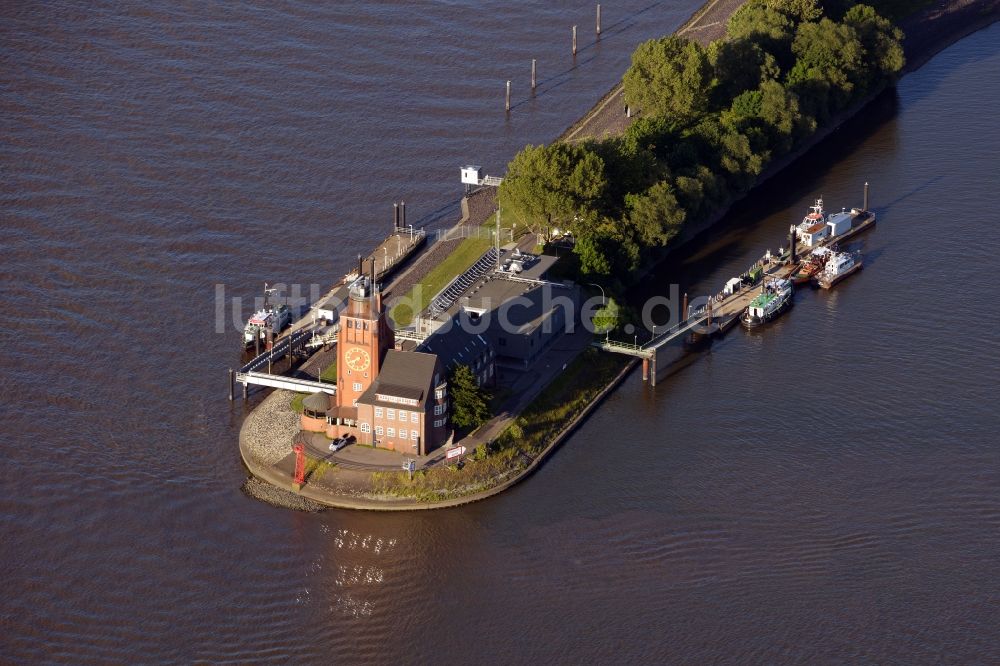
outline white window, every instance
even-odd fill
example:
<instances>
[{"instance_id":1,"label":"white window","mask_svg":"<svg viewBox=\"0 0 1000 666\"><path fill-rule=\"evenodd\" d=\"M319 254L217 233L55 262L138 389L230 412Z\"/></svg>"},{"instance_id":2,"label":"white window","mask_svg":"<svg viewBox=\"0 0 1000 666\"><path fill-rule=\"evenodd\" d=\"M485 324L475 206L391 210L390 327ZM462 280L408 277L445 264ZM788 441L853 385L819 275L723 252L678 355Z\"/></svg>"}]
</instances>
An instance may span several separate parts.
<instances>
[{"instance_id":1,"label":"white window","mask_svg":"<svg viewBox=\"0 0 1000 666\"><path fill-rule=\"evenodd\" d=\"M439 405L435 405L434 408L434 415L438 416L444 413L445 411L446 406L445 404L441 404Z\"/></svg>"},{"instance_id":2,"label":"white window","mask_svg":"<svg viewBox=\"0 0 1000 666\"><path fill-rule=\"evenodd\" d=\"M383 408L381 407L375 407L374 410L374 416L377 418L382 418L383 416Z\"/></svg>"},{"instance_id":3,"label":"white window","mask_svg":"<svg viewBox=\"0 0 1000 666\"><path fill-rule=\"evenodd\" d=\"M416 430L411 430L411 438L415 441L419 440L419 432Z\"/></svg>"},{"instance_id":4,"label":"white window","mask_svg":"<svg viewBox=\"0 0 1000 666\"><path fill-rule=\"evenodd\" d=\"M446 419L439 419L434 421L434 427L441 427L445 425L446 421Z\"/></svg>"},{"instance_id":5,"label":"white window","mask_svg":"<svg viewBox=\"0 0 1000 666\"><path fill-rule=\"evenodd\" d=\"M362 384L358 382L354 382L352 387L353 391L357 392L361 391L362 387Z\"/></svg>"},{"instance_id":6,"label":"white window","mask_svg":"<svg viewBox=\"0 0 1000 666\"><path fill-rule=\"evenodd\" d=\"M400 428L399 432L399 437L404 440L407 439L408 430Z\"/></svg>"},{"instance_id":7,"label":"white window","mask_svg":"<svg viewBox=\"0 0 1000 666\"><path fill-rule=\"evenodd\" d=\"M390 437L395 437L395 429L391 427L390 427L388 428L387 429L387 436Z\"/></svg>"},{"instance_id":8,"label":"white window","mask_svg":"<svg viewBox=\"0 0 1000 666\"><path fill-rule=\"evenodd\" d=\"M379 425L375 425L375 433L376 435L381 437L383 434L383 427Z\"/></svg>"},{"instance_id":9,"label":"white window","mask_svg":"<svg viewBox=\"0 0 1000 666\"><path fill-rule=\"evenodd\" d=\"M394 409L389 408L388 410L387 408L387 419L391 420L395 420L396 414L396 410Z\"/></svg>"},{"instance_id":10,"label":"white window","mask_svg":"<svg viewBox=\"0 0 1000 666\"><path fill-rule=\"evenodd\" d=\"M410 419L412 423L419 423L419 412L412 412L410 416Z\"/></svg>"},{"instance_id":11,"label":"white window","mask_svg":"<svg viewBox=\"0 0 1000 666\"><path fill-rule=\"evenodd\" d=\"M445 388L438 388L435 392L435 398L439 400L444 398L445 397L447 393L447 389Z\"/></svg>"},{"instance_id":12,"label":"white window","mask_svg":"<svg viewBox=\"0 0 1000 666\"><path fill-rule=\"evenodd\" d=\"M362 423L360 427L361 432L366 433L370 433L371 431L371 427L369 423Z\"/></svg>"}]
</instances>

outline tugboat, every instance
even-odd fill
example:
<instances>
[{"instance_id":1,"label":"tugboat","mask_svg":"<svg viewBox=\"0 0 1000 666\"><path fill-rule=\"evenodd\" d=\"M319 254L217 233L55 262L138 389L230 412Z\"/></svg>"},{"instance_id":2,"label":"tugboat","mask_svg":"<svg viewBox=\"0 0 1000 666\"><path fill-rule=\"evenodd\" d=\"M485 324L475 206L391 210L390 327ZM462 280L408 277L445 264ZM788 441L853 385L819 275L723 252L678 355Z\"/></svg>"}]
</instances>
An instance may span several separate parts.
<instances>
[{"instance_id":1,"label":"tugboat","mask_svg":"<svg viewBox=\"0 0 1000 666\"><path fill-rule=\"evenodd\" d=\"M761 326L771 321L779 316L791 306L792 302L793 286L791 280L774 278L769 280L763 285L761 293L753 299L741 316L741 322L745 328L752 329Z\"/></svg>"},{"instance_id":2,"label":"tugboat","mask_svg":"<svg viewBox=\"0 0 1000 666\"><path fill-rule=\"evenodd\" d=\"M797 270L792 276L793 283L797 285L807 283L823 269L828 259L831 252L829 248L821 247L813 250L807 258L802 262Z\"/></svg>"},{"instance_id":3,"label":"tugboat","mask_svg":"<svg viewBox=\"0 0 1000 666\"><path fill-rule=\"evenodd\" d=\"M253 347L257 344L264 345L269 330L274 338L286 327L291 323L291 310L286 304L268 305L269 298L276 290L268 287L265 282L264 299L264 307L252 315L245 326L244 333L244 346L248 348Z\"/></svg>"},{"instance_id":4,"label":"tugboat","mask_svg":"<svg viewBox=\"0 0 1000 666\"><path fill-rule=\"evenodd\" d=\"M863 260L860 253L840 252L831 252L824 268L814 279L819 286L824 289L829 289L838 282L863 268Z\"/></svg>"}]
</instances>

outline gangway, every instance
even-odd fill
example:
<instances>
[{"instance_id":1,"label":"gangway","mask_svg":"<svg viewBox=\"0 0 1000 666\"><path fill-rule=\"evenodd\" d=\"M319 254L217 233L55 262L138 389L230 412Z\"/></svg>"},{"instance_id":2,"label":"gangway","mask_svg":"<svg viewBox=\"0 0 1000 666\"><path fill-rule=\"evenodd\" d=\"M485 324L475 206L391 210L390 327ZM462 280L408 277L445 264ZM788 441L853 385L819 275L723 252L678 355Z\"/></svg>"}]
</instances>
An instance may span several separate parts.
<instances>
[{"instance_id":1,"label":"gangway","mask_svg":"<svg viewBox=\"0 0 1000 666\"><path fill-rule=\"evenodd\" d=\"M336 385L331 382L316 381L258 372L240 372L235 375L236 381L245 385L256 385L289 390L296 392L310 393L323 392L332 395L336 394Z\"/></svg>"}]
</instances>

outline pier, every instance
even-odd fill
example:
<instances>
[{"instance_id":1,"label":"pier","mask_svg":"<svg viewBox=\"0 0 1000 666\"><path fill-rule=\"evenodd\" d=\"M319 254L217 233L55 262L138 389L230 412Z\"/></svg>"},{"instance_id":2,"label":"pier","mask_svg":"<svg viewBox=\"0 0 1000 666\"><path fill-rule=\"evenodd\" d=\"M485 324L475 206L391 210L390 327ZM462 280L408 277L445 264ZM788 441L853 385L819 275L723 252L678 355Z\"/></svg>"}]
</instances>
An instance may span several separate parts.
<instances>
[{"instance_id":1,"label":"pier","mask_svg":"<svg viewBox=\"0 0 1000 666\"><path fill-rule=\"evenodd\" d=\"M682 321L660 332L654 327L651 340L643 343L618 341L609 339L593 341L592 345L604 351L626 355L642 359L643 367L643 381L648 381L655 387L660 352L669 344L690 335L699 338L721 335L731 329L752 300L761 293L761 287L770 279L789 279L799 265L793 258L807 256L814 248L797 241L794 253L786 251L778 256L765 257L754 264L753 269L762 268L761 280L752 286L743 287L733 294L720 294L708 297L706 305L688 313L686 296ZM850 240L875 224L877 216L866 209L852 209L853 217L852 228L829 240L823 245L835 244ZM865 199L866 207L868 190L866 182Z\"/></svg>"}]
</instances>

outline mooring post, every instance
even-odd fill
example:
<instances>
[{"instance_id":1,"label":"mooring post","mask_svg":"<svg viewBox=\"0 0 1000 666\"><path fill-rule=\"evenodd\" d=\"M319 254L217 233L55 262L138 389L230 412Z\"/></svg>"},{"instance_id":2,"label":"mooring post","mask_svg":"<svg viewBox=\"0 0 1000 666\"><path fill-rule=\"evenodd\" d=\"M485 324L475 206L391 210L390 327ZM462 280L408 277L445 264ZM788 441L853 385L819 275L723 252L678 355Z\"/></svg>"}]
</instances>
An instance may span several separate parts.
<instances>
[{"instance_id":1,"label":"mooring post","mask_svg":"<svg viewBox=\"0 0 1000 666\"><path fill-rule=\"evenodd\" d=\"M864 193L863 210L868 213L869 207L868 209L869 203L869 183L866 181L864 185Z\"/></svg>"},{"instance_id":2,"label":"mooring post","mask_svg":"<svg viewBox=\"0 0 1000 666\"><path fill-rule=\"evenodd\" d=\"M688 318L688 295L686 291L683 296L681 315L682 322L686 322Z\"/></svg>"},{"instance_id":3,"label":"mooring post","mask_svg":"<svg viewBox=\"0 0 1000 666\"><path fill-rule=\"evenodd\" d=\"M577 27L575 24L572 28L572 52L573 56L577 56Z\"/></svg>"},{"instance_id":4,"label":"mooring post","mask_svg":"<svg viewBox=\"0 0 1000 666\"><path fill-rule=\"evenodd\" d=\"M243 384L242 396L243 394L243 401L246 402L248 398L248 385L245 381Z\"/></svg>"},{"instance_id":5,"label":"mooring post","mask_svg":"<svg viewBox=\"0 0 1000 666\"><path fill-rule=\"evenodd\" d=\"M656 387L656 371L657 373L656 364L657 351L655 348L653 351L653 355L650 362L650 383L652 387Z\"/></svg>"},{"instance_id":6,"label":"mooring post","mask_svg":"<svg viewBox=\"0 0 1000 666\"><path fill-rule=\"evenodd\" d=\"M536 88L536 59L532 59L531 66L531 89L533 95Z\"/></svg>"},{"instance_id":7,"label":"mooring post","mask_svg":"<svg viewBox=\"0 0 1000 666\"><path fill-rule=\"evenodd\" d=\"M511 96L511 82L509 79L506 83L506 87L505 110L508 114L510 112L511 106L510 100Z\"/></svg>"},{"instance_id":8,"label":"mooring post","mask_svg":"<svg viewBox=\"0 0 1000 666\"><path fill-rule=\"evenodd\" d=\"M600 38L601 32L601 5L599 2L596 7L596 33L598 38Z\"/></svg>"},{"instance_id":9,"label":"mooring post","mask_svg":"<svg viewBox=\"0 0 1000 666\"><path fill-rule=\"evenodd\" d=\"M228 396L231 403L234 399L234 372L232 368L228 368L229 388L229 392Z\"/></svg>"}]
</instances>

